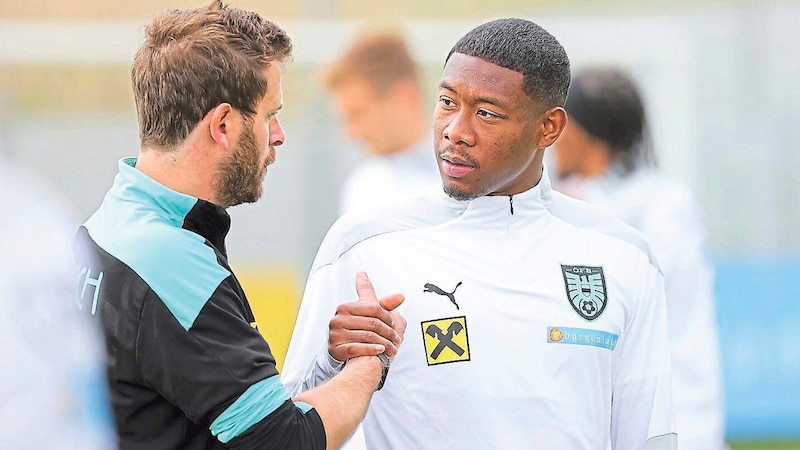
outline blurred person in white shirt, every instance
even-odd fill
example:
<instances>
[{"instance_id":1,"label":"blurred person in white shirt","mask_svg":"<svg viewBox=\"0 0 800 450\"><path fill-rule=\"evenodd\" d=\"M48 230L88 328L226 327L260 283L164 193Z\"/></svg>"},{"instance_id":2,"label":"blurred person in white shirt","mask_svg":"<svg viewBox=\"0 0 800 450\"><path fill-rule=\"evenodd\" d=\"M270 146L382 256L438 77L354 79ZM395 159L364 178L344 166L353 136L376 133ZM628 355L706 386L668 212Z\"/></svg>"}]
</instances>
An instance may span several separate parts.
<instances>
[{"instance_id":1,"label":"blurred person in white shirt","mask_svg":"<svg viewBox=\"0 0 800 450\"><path fill-rule=\"evenodd\" d=\"M713 272L707 251L707 232L701 208L688 188L658 172L655 167L644 105L635 84L626 74L614 68L598 67L585 70L574 77L565 107L569 120L560 138L554 145L556 165L560 183L554 182L554 188L607 210L640 231L648 241L664 273L667 303L674 401L680 450L716 450L724 448L724 418L718 337L713 291Z\"/></svg>"},{"instance_id":2,"label":"blurred person in white shirt","mask_svg":"<svg viewBox=\"0 0 800 450\"><path fill-rule=\"evenodd\" d=\"M402 197L423 186L440 183L438 168L430 150L433 146L432 133L427 115L423 108L418 68L403 37L397 30L364 30L339 58L324 69L321 78L324 86L332 95L334 104L347 137L363 144L367 157L348 176L340 194L339 210L340 214L362 207L377 206Z\"/></svg>"},{"instance_id":3,"label":"blurred person in white shirt","mask_svg":"<svg viewBox=\"0 0 800 450\"><path fill-rule=\"evenodd\" d=\"M65 205L52 188L31 171L0 157L0 199L6 211L0 220L0 243L5 254L0 266L0 357L3 365L0 378L0 448L29 449L105 449L114 447L113 426L108 399L100 332L90 320L93 276L88 277L70 264L71 243L76 225ZM85 307L78 299L83 291L90 300Z\"/></svg>"}]
</instances>

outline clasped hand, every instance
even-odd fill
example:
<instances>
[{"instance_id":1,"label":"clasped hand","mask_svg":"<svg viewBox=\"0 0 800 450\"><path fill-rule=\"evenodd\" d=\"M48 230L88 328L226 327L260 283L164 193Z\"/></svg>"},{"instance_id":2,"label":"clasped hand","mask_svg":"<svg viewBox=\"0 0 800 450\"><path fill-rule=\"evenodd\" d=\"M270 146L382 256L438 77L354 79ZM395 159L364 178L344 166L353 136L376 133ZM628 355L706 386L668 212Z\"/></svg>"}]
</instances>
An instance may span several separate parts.
<instances>
[{"instance_id":1,"label":"clasped hand","mask_svg":"<svg viewBox=\"0 0 800 450\"><path fill-rule=\"evenodd\" d=\"M339 305L334 316L329 323L329 338L328 353L337 360L343 361L360 356L373 356L384 352L391 360L396 355L407 325L406 319L395 310L404 300L403 294L394 294L377 299L372 282L363 271L356 274L356 289L359 300Z\"/></svg>"}]
</instances>

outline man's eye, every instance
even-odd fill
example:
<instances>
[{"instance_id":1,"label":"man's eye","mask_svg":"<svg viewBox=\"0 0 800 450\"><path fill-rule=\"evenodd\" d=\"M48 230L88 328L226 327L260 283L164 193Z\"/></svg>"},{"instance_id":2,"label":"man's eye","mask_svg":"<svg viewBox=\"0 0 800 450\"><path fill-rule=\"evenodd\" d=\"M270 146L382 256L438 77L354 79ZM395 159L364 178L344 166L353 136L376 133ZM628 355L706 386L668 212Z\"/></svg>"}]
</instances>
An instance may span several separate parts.
<instances>
[{"instance_id":1,"label":"man's eye","mask_svg":"<svg viewBox=\"0 0 800 450\"><path fill-rule=\"evenodd\" d=\"M444 106L453 106L454 104L454 102L450 99L446 97L440 97L439 99L440 103Z\"/></svg>"},{"instance_id":2,"label":"man's eye","mask_svg":"<svg viewBox=\"0 0 800 450\"><path fill-rule=\"evenodd\" d=\"M477 113L479 116L487 118L494 118L499 117L498 115L488 111L484 109L479 109Z\"/></svg>"}]
</instances>

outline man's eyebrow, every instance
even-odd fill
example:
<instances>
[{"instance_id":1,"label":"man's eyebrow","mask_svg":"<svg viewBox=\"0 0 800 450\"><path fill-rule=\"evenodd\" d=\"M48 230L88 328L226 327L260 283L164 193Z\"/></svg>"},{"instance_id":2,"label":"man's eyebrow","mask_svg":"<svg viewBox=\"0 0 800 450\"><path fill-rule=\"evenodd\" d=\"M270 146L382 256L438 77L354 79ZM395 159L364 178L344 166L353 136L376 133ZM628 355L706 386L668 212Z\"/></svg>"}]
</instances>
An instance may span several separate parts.
<instances>
[{"instance_id":1,"label":"man's eyebrow","mask_svg":"<svg viewBox=\"0 0 800 450\"><path fill-rule=\"evenodd\" d=\"M439 85L439 89L444 89L455 93L456 92L454 88L451 86L445 81L441 81Z\"/></svg>"},{"instance_id":2,"label":"man's eyebrow","mask_svg":"<svg viewBox=\"0 0 800 450\"><path fill-rule=\"evenodd\" d=\"M506 106L504 103L497 99L490 97L482 97L482 96L475 99L477 103L485 103L493 105L501 108L505 108Z\"/></svg>"},{"instance_id":3,"label":"man's eyebrow","mask_svg":"<svg viewBox=\"0 0 800 450\"><path fill-rule=\"evenodd\" d=\"M475 103L484 103L496 106L502 108L507 107L503 102L493 97L480 96L475 98ZM446 81L441 81L439 85L439 89L443 89L456 93L456 90Z\"/></svg>"}]
</instances>

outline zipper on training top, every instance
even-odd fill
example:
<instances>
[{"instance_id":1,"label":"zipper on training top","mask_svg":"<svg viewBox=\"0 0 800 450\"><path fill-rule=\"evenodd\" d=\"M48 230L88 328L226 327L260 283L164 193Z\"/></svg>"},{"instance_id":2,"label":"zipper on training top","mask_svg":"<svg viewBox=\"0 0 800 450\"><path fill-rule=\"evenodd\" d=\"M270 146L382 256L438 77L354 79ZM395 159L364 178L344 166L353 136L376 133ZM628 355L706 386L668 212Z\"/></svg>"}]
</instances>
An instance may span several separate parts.
<instances>
[{"instance_id":1,"label":"zipper on training top","mask_svg":"<svg viewBox=\"0 0 800 450\"><path fill-rule=\"evenodd\" d=\"M513 195L510 195L509 198L510 208L510 212L512 216L514 214L513 199Z\"/></svg>"}]
</instances>

